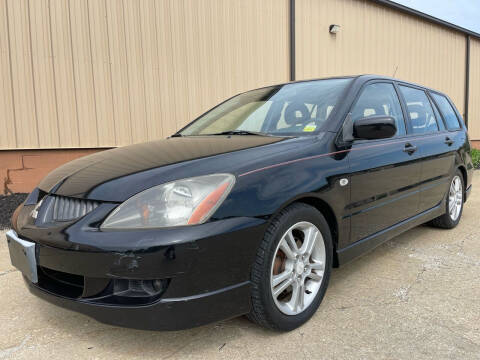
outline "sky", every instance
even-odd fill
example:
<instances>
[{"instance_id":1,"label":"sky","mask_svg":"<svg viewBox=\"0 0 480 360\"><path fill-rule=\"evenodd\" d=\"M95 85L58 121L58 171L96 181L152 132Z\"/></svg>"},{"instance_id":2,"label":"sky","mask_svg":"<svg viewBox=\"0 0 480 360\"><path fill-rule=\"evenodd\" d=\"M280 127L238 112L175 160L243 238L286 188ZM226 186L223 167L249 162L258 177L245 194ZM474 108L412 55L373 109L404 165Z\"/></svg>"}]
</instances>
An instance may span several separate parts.
<instances>
[{"instance_id":1,"label":"sky","mask_svg":"<svg viewBox=\"0 0 480 360\"><path fill-rule=\"evenodd\" d=\"M422 12L448 22L475 32L480 33L480 0L392 0L395 2Z\"/></svg>"}]
</instances>

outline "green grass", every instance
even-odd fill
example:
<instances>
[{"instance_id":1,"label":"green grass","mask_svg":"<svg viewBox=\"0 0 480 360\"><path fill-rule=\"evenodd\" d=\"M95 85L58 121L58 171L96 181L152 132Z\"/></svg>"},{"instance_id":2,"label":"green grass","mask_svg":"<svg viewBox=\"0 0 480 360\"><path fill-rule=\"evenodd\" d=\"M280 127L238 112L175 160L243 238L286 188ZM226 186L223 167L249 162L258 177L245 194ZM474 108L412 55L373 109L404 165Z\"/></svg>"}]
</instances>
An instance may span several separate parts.
<instances>
[{"instance_id":1,"label":"green grass","mask_svg":"<svg viewBox=\"0 0 480 360\"><path fill-rule=\"evenodd\" d=\"M473 164L476 169L480 169L480 150L475 149L471 149L471 153Z\"/></svg>"}]
</instances>

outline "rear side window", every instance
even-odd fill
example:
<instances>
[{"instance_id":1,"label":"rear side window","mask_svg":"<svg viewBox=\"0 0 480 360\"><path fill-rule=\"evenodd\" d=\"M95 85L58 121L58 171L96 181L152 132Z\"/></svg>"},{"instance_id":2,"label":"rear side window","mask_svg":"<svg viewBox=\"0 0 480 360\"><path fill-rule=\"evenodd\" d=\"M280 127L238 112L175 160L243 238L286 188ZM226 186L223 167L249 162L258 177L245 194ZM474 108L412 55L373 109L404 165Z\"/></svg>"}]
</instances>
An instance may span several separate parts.
<instances>
[{"instance_id":1,"label":"rear side window","mask_svg":"<svg viewBox=\"0 0 480 360\"><path fill-rule=\"evenodd\" d=\"M405 100L407 107L407 111L409 115L413 134L421 134L435 132L439 130L439 129L435 115L429 100L425 92L421 90L405 86L400 86L401 91Z\"/></svg>"},{"instance_id":2,"label":"rear side window","mask_svg":"<svg viewBox=\"0 0 480 360\"><path fill-rule=\"evenodd\" d=\"M445 120L448 129L450 130L459 129L460 127L459 121L454 109L446 97L435 93L430 93L437 104Z\"/></svg>"},{"instance_id":3,"label":"rear side window","mask_svg":"<svg viewBox=\"0 0 480 360\"><path fill-rule=\"evenodd\" d=\"M364 88L351 112L352 119L354 122L359 119L362 118L375 115L385 115L394 117L397 129L397 136L401 135L405 135L405 124L399 100L393 84L389 83L375 83L368 85Z\"/></svg>"}]
</instances>

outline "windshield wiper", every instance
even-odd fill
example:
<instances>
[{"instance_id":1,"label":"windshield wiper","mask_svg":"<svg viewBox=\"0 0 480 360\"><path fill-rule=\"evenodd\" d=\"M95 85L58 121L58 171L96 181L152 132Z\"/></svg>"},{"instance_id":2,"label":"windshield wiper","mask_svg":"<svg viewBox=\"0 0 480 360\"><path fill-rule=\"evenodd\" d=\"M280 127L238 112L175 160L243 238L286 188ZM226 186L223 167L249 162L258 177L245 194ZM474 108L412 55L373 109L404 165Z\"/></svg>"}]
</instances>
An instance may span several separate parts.
<instances>
[{"instance_id":1,"label":"windshield wiper","mask_svg":"<svg viewBox=\"0 0 480 360\"><path fill-rule=\"evenodd\" d=\"M244 130L228 130L230 131L225 131L217 133L209 134L205 134L208 135L247 135L264 136L268 136L268 134L263 133Z\"/></svg>"}]
</instances>

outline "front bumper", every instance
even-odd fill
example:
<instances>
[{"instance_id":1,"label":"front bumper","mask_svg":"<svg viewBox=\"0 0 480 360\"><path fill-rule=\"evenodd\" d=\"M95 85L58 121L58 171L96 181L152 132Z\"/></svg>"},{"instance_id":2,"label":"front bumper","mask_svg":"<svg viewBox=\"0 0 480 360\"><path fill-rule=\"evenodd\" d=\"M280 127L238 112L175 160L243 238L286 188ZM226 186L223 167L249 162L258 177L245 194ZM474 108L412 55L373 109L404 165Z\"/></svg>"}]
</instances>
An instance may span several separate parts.
<instances>
[{"instance_id":1,"label":"front bumper","mask_svg":"<svg viewBox=\"0 0 480 360\"><path fill-rule=\"evenodd\" d=\"M30 292L50 302L85 314L105 323L133 328L153 330L177 330L201 325L238 316L250 312L250 270L258 245L262 238L266 224L265 220L253 218L232 218L189 227L154 230L103 232L91 226L95 221L88 217L95 217L95 212L74 223L64 225L60 228L41 228L20 218L18 234L20 238L35 243L35 255L40 280L35 284L25 278ZM112 296L112 289L117 281L139 281L158 279L168 284L159 296L142 301L136 298L118 301L118 297Z\"/></svg>"},{"instance_id":2,"label":"front bumper","mask_svg":"<svg viewBox=\"0 0 480 360\"><path fill-rule=\"evenodd\" d=\"M31 293L53 304L82 313L106 324L146 330L181 330L235 317L250 312L250 285L248 281L215 291L188 297L162 299L152 304L137 306L126 306L99 304L89 302L84 300L72 299L53 294L32 283L28 279L24 278Z\"/></svg>"}]
</instances>

